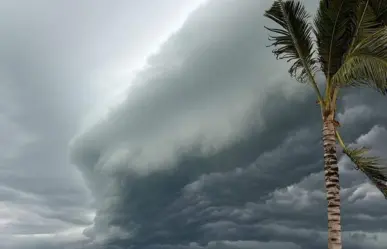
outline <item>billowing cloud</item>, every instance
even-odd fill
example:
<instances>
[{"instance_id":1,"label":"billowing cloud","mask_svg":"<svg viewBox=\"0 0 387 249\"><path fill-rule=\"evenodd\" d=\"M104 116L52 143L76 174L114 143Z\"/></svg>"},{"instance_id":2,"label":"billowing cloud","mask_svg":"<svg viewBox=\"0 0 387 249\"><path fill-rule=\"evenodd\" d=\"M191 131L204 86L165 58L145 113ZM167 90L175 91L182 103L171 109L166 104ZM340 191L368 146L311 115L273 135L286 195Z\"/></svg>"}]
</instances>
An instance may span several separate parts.
<instances>
[{"instance_id":1,"label":"billowing cloud","mask_svg":"<svg viewBox=\"0 0 387 249\"><path fill-rule=\"evenodd\" d=\"M321 127L319 112L312 90L291 80L287 74L287 65L282 61L276 61L267 45L267 36L263 26L267 23L261 15L271 2L254 0L228 1L213 0L193 13L180 30L173 34L157 53L149 57L146 67L134 78L126 100L94 126L75 137L71 145L71 159L77 164L94 196L98 210L93 225L83 232L92 241L91 246L99 245L104 248L326 248L326 209L322 171ZM386 246L383 218L375 219L382 216L387 205L382 196L343 157L340 162L342 175L343 225L345 247L354 249L369 248L382 248ZM345 90L340 100L339 118L343 125L343 135L347 141L375 146L373 153L380 153L386 148L382 141L386 134L386 116L382 110L385 99L369 90Z\"/></svg>"},{"instance_id":2,"label":"billowing cloud","mask_svg":"<svg viewBox=\"0 0 387 249\"><path fill-rule=\"evenodd\" d=\"M284 248L297 249L326 247L326 218L323 179L319 108L310 89L291 80L287 73L288 64L274 59L269 48L262 14L272 1L242 0L209 0L193 13L179 30L178 22L201 1L186 0L142 1L98 1L66 2L38 0L33 3L0 0L0 144L0 247L5 249L54 248L79 249L164 248L205 249L228 248ZM385 223L386 201L343 156L340 161L342 189L344 242L347 249L383 248L387 245ZM356 145L373 146L372 154L384 156L387 133L384 98L366 89L347 89L341 94L338 118L342 125L344 139ZM155 49L171 28L176 30L159 49ZM136 73L145 60L145 51L155 51L146 58L145 66ZM317 4L306 1L311 11ZM115 107L106 115L112 100ZM101 116L100 122L92 123Z\"/></svg>"},{"instance_id":3,"label":"billowing cloud","mask_svg":"<svg viewBox=\"0 0 387 249\"><path fill-rule=\"evenodd\" d=\"M159 3L120 0L113 2L104 0L64 1L39 0L32 2L13 0L0 0L0 101L0 249L44 248L85 248L85 242L90 239L82 233L92 224L96 212L93 199L78 169L68 161L68 144L76 132L90 122L88 113L91 109L98 114L110 107L105 103L116 96L116 92L127 87L126 79L131 77L129 72L141 65L147 52L155 48L169 31L177 28L183 18L197 5L198 1L167 0ZM119 230L109 229L115 234Z\"/></svg>"}]
</instances>

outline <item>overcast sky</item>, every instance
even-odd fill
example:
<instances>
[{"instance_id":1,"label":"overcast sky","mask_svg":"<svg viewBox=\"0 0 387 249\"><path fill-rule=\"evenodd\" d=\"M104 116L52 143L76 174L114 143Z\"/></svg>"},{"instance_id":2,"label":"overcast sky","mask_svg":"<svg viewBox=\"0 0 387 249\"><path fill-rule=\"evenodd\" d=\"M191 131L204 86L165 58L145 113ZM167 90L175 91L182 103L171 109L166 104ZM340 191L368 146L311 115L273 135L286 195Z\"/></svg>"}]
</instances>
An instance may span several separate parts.
<instances>
[{"instance_id":1,"label":"overcast sky","mask_svg":"<svg viewBox=\"0 0 387 249\"><path fill-rule=\"evenodd\" d=\"M0 0L0 248L9 249L127 249L251 249L311 249L326 248L326 217L319 109L311 89L290 79L286 62L276 61L269 48L264 25L271 25L263 17L263 11L270 6L272 0L128 0L36 1ZM340 158L344 247L350 249L378 249L387 247L387 200L344 158ZM354 144L372 146L374 154L385 155L387 134L386 98L366 89L350 89L341 94L338 118L341 123L345 140ZM318 3L308 2L308 9L313 11Z\"/></svg>"}]
</instances>

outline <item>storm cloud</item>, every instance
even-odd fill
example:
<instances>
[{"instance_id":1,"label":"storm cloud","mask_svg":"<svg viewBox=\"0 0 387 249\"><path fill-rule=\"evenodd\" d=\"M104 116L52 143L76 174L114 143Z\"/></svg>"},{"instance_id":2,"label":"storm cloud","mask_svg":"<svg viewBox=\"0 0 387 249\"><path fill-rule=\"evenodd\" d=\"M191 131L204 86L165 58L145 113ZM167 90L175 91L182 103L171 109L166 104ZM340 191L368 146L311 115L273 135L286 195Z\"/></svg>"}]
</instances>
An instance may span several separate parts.
<instances>
[{"instance_id":1,"label":"storm cloud","mask_svg":"<svg viewBox=\"0 0 387 249\"><path fill-rule=\"evenodd\" d=\"M0 1L0 150L0 247L7 249L47 248L84 249L215 249L286 248L293 249L326 248L326 204L324 190L320 114L312 89L291 79L287 72L289 65L274 58L268 45L266 26L273 25L263 17L263 11L270 6L272 0L213 0L113 1L39 1ZM350 249L378 249L387 247L385 221L387 204L384 198L346 158L340 155L342 211L344 247ZM387 134L387 115L384 110L386 99L369 89L344 89L339 100L338 119L342 125L342 135L348 143L373 147L372 154L385 156ZM318 2L305 1L312 13ZM183 23L191 9L195 9Z\"/></svg>"},{"instance_id":2,"label":"storm cloud","mask_svg":"<svg viewBox=\"0 0 387 249\"><path fill-rule=\"evenodd\" d=\"M270 1L219 1L213 0L196 10L176 33L171 36L158 52L148 58L146 67L136 75L125 101L91 128L78 135L72 142L72 159L77 164L97 201L98 211L93 225L84 232L94 244L107 248L326 248L326 217L319 112L311 89L290 79L285 63L274 59L267 45L267 34L263 28L268 23L262 18L263 10L270 5ZM386 246L383 211L387 206L382 195L357 172L346 158L341 158L344 241L345 248L382 248ZM385 99L368 89L346 89L340 99L339 117L345 139L359 145L373 146L373 153L383 155L387 133L385 125L387 117L382 110Z\"/></svg>"},{"instance_id":3,"label":"storm cloud","mask_svg":"<svg viewBox=\"0 0 387 249\"><path fill-rule=\"evenodd\" d=\"M140 4L136 1L117 1L113 4L109 1L74 1L70 2L39 0L33 2L0 0L0 115L0 248L5 249L38 248L84 248L88 239L82 232L92 224L95 214L95 203L79 171L69 160L69 142L77 131L86 129L93 120L111 106L111 99L119 99L127 87L126 81L131 77L129 72L142 65L145 54L154 49L171 29L176 29L182 20L198 3L194 1L165 1L161 4L153 4L153 8L149 8L149 2Z\"/></svg>"}]
</instances>

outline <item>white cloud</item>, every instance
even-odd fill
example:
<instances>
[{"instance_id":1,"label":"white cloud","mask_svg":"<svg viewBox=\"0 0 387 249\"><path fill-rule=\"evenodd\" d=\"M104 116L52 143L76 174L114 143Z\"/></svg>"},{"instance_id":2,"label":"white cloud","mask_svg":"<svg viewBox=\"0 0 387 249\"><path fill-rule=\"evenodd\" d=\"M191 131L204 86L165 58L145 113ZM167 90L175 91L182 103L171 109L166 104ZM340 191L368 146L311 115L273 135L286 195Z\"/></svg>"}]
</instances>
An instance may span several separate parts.
<instances>
[{"instance_id":1,"label":"white cloud","mask_svg":"<svg viewBox=\"0 0 387 249\"><path fill-rule=\"evenodd\" d=\"M345 109L343 113L338 113L338 121L343 125L356 125L356 121L360 119L369 119L375 115L371 107L364 104L363 105L359 105L351 107Z\"/></svg>"}]
</instances>

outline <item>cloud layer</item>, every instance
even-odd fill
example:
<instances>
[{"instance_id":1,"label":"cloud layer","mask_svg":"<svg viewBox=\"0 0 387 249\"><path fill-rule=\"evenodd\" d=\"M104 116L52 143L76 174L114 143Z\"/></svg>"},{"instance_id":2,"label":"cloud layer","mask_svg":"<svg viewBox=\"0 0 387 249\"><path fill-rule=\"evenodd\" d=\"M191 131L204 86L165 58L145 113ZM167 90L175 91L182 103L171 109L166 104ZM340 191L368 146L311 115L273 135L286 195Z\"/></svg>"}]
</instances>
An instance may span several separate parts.
<instances>
[{"instance_id":1,"label":"cloud layer","mask_svg":"<svg viewBox=\"0 0 387 249\"><path fill-rule=\"evenodd\" d=\"M84 242L89 239L83 234L83 230L92 225L95 214L95 207L90 194L78 169L69 162L68 145L72 137L86 123L90 123L87 115L91 109L96 109L97 114L108 107L105 102L116 97L116 92L127 87L128 72L141 65L147 52L158 45L163 35L167 32L199 2L191 0L166 0L159 3L142 1L118 0L113 3L107 0L62 1L38 0L31 2L16 0L0 0L0 106L0 249L55 248L85 248Z\"/></svg>"},{"instance_id":2,"label":"cloud layer","mask_svg":"<svg viewBox=\"0 0 387 249\"><path fill-rule=\"evenodd\" d=\"M147 61L147 65L135 78L126 100L92 128L78 135L72 142L71 155L73 162L77 164L94 196L98 210L93 225L83 232L90 238L91 247L99 245L103 248L255 248L326 248L326 215L321 153L319 110L310 89L291 80L287 74L287 64L274 59L267 46L267 37L263 27L266 23L262 16L263 11L271 3L252 0L236 1L213 0L199 8L175 34ZM387 205L382 196L343 157L340 162L342 178L344 246L353 249L386 247L383 211ZM375 153L383 154L387 119L381 107L385 99L365 89L344 91L340 101L339 120L344 125L343 136L354 143L372 145Z\"/></svg>"}]
</instances>

